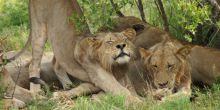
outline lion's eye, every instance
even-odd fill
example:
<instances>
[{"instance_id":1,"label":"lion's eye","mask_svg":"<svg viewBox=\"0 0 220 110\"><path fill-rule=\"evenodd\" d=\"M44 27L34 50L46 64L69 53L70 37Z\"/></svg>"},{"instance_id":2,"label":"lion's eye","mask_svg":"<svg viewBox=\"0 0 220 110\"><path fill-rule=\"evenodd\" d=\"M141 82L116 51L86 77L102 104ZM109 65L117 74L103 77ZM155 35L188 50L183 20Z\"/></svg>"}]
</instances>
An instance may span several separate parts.
<instances>
[{"instance_id":1,"label":"lion's eye","mask_svg":"<svg viewBox=\"0 0 220 110\"><path fill-rule=\"evenodd\" d=\"M159 66L155 65L151 65L155 68L157 68Z\"/></svg>"},{"instance_id":2,"label":"lion's eye","mask_svg":"<svg viewBox=\"0 0 220 110\"><path fill-rule=\"evenodd\" d=\"M170 69L175 65L171 64L168 64L167 68L168 66L168 69Z\"/></svg>"},{"instance_id":3,"label":"lion's eye","mask_svg":"<svg viewBox=\"0 0 220 110\"><path fill-rule=\"evenodd\" d=\"M154 71L157 71L158 70L158 66L156 65L152 65L151 69Z\"/></svg>"},{"instance_id":4,"label":"lion's eye","mask_svg":"<svg viewBox=\"0 0 220 110\"><path fill-rule=\"evenodd\" d=\"M112 41L108 41L105 43L111 44L114 42Z\"/></svg>"}]
</instances>

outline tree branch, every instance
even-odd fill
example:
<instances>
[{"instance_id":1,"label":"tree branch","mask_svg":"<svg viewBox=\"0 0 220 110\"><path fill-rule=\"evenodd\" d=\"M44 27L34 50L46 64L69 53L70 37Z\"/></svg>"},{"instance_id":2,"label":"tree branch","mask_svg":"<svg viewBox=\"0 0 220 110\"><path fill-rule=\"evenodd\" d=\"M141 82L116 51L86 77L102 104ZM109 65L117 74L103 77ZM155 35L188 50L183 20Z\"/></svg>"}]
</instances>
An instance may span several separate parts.
<instances>
[{"instance_id":1,"label":"tree branch","mask_svg":"<svg viewBox=\"0 0 220 110\"><path fill-rule=\"evenodd\" d=\"M118 9L117 4L115 4L113 0L110 0L110 2L117 15L120 17L124 17L124 14Z\"/></svg>"},{"instance_id":2,"label":"tree branch","mask_svg":"<svg viewBox=\"0 0 220 110\"><path fill-rule=\"evenodd\" d=\"M138 1L135 0L136 3L139 10L142 21L146 23L146 19L144 11L143 6L142 0L138 0Z\"/></svg>"},{"instance_id":3,"label":"tree branch","mask_svg":"<svg viewBox=\"0 0 220 110\"><path fill-rule=\"evenodd\" d=\"M220 5L219 7L220 0L207 0L209 3L213 8L212 7L211 19L213 22L214 23L218 22L220 18Z\"/></svg>"},{"instance_id":4,"label":"tree branch","mask_svg":"<svg viewBox=\"0 0 220 110\"><path fill-rule=\"evenodd\" d=\"M156 4L159 11L163 20L164 28L165 31L169 32L169 26L168 19L165 12L163 4L161 0L156 0L155 3Z\"/></svg>"},{"instance_id":5,"label":"tree branch","mask_svg":"<svg viewBox=\"0 0 220 110\"><path fill-rule=\"evenodd\" d=\"M211 5L219 12L220 12L220 7L217 1L215 0L208 0L208 3L209 1Z\"/></svg>"}]
</instances>

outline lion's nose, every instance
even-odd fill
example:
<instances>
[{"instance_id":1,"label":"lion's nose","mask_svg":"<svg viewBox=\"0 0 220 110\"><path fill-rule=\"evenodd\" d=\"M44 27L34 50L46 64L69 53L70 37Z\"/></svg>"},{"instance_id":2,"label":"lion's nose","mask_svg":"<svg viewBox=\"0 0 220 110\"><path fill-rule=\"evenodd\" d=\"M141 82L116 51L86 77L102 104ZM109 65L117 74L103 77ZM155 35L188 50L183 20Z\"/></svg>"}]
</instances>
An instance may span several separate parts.
<instances>
[{"instance_id":1,"label":"lion's nose","mask_svg":"<svg viewBox=\"0 0 220 110\"><path fill-rule=\"evenodd\" d=\"M122 49L126 47L126 44L119 44L115 46L117 47L115 48Z\"/></svg>"},{"instance_id":2,"label":"lion's nose","mask_svg":"<svg viewBox=\"0 0 220 110\"><path fill-rule=\"evenodd\" d=\"M163 89L161 88L166 88L168 83L168 81L164 83L158 83L159 87L159 88Z\"/></svg>"}]
</instances>

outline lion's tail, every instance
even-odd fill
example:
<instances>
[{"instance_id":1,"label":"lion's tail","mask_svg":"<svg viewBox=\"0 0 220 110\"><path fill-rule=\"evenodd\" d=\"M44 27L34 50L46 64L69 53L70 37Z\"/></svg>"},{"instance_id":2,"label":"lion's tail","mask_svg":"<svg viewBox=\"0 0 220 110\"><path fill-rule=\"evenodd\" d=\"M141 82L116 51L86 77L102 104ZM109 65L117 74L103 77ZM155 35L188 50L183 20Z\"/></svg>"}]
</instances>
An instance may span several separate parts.
<instances>
[{"instance_id":1,"label":"lion's tail","mask_svg":"<svg viewBox=\"0 0 220 110\"><path fill-rule=\"evenodd\" d=\"M32 77L28 80L31 82L35 84L39 84L43 86L44 89L46 94L48 94L50 91L49 86L45 81L40 78L34 77Z\"/></svg>"}]
</instances>

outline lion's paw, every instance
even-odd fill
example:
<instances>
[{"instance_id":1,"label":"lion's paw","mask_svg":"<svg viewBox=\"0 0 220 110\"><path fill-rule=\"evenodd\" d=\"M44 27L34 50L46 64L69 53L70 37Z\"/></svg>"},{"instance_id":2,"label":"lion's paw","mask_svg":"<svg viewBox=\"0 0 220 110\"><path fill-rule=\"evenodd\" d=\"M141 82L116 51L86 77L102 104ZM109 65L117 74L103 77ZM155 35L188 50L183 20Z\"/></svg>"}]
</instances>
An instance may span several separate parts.
<instances>
[{"instance_id":1,"label":"lion's paw","mask_svg":"<svg viewBox=\"0 0 220 110\"><path fill-rule=\"evenodd\" d=\"M20 109L25 107L27 105L22 101L14 98L12 99L6 99L2 100L4 101L4 109L8 109L13 108Z\"/></svg>"},{"instance_id":2,"label":"lion's paw","mask_svg":"<svg viewBox=\"0 0 220 110\"><path fill-rule=\"evenodd\" d=\"M64 90L63 92L61 91L57 92L54 92L52 98L50 99L55 100L70 100L71 98Z\"/></svg>"},{"instance_id":3,"label":"lion's paw","mask_svg":"<svg viewBox=\"0 0 220 110\"><path fill-rule=\"evenodd\" d=\"M143 101L139 98L135 96L128 96L126 102L126 103L130 104L128 103L142 103Z\"/></svg>"}]
</instances>

